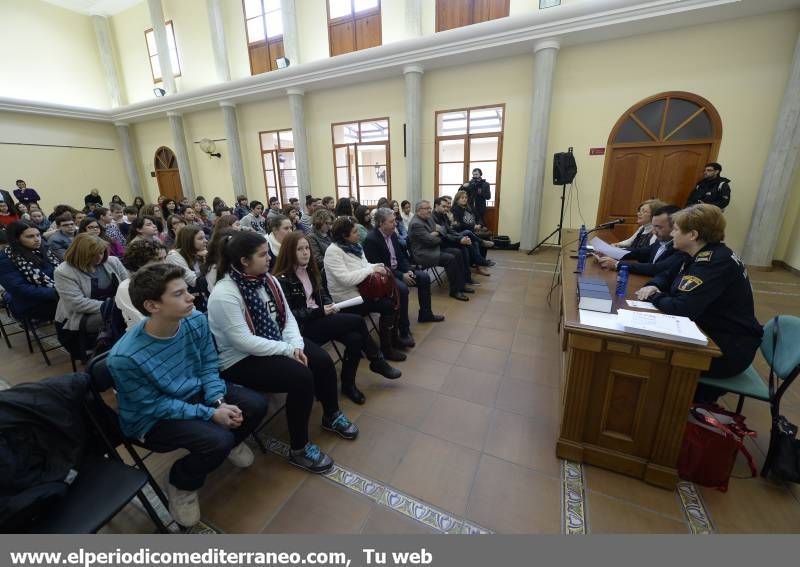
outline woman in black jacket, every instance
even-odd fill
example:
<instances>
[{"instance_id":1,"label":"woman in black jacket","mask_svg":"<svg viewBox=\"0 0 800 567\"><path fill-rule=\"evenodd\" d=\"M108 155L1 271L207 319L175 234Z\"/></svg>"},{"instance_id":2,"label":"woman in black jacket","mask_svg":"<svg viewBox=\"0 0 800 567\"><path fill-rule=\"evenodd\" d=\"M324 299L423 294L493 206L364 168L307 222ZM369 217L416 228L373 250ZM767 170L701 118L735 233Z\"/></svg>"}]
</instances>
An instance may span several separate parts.
<instances>
[{"instance_id":1,"label":"woman in black jacket","mask_svg":"<svg viewBox=\"0 0 800 567\"><path fill-rule=\"evenodd\" d=\"M370 361L370 370L390 379L401 377L401 372L387 364L379 347L372 339L362 317L354 314L342 313L334 306L315 262L311 261L311 251L307 237L300 232L291 232L284 240L273 272L282 286L286 299L304 338L320 346L331 340L344 344L345 348L341 372L341 392L357 404L364 404L366 397L356 386L355 379L362 351Z\"/></svg>"}]
</instances>

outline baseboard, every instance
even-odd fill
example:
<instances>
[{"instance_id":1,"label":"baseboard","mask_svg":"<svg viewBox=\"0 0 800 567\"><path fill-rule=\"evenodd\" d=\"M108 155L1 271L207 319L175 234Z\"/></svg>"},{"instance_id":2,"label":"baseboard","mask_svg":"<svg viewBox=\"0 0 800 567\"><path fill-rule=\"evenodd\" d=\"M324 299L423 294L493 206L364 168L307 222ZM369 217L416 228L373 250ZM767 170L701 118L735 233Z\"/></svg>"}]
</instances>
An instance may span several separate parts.
<instances>
[{"instance_id":1,"label":"baseboard","mask_svg":"<svg viewBox=\"0 0 800 567\"><path fill-rule=\"evenodd\" d=\"M773 260L773 266L781 268L790 272L796 275L800 276L800 269L791 266L781 260Z\"/></svg>"}]
</instances>

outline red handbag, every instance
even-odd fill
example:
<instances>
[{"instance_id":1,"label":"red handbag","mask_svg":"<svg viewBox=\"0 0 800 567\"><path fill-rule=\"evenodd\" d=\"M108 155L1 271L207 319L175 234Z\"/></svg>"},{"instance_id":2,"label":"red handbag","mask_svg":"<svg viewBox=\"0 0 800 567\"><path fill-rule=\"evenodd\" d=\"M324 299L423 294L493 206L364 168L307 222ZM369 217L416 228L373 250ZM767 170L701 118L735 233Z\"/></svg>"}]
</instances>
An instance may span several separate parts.
<instances>
[{"instance_id":1,"label":"red handbag","mask_svg":"<svg viewBox=\"0 0 800 567\"><path fill-rule=\"evenodd\" d=\"M682 479L726 492L733 467L739 451L745 456L753 477L758 473L753 458L742 442L745 437L756 437L756 432L747 428L742 415L727 411L714 404L698 404L691 407L677 466L679 475Z\"/></svg>"},{"instance_id":2,"label":"red handbag","mask_svg":"<svg viewBox=\"0 0 800 567\"><path fill-rule=\"evenodd\" d=\"M379 300L385 298L392 298L395 308L399 307L399 294L396 282L394 278L391 274L373 272L357 286L360 294L365 300Z\"/></svg>"}]
</instances>

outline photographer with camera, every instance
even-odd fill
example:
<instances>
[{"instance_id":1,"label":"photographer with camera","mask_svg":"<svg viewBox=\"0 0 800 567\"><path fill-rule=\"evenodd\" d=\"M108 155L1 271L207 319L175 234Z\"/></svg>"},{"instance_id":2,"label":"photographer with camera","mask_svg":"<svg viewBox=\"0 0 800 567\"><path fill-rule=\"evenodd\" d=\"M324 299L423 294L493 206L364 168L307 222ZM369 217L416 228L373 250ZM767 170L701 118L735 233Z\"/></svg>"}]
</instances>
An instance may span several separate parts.
<instances>
[{"instance_id":1,"label":"photographer with camera","mask_svg":"<svg viewBox=\"0 0 800 567\"><path fill-rule=\"evenodd\" d=\"M472 178L467 182L462 185L462 189L467 192L469 205L474 212L476 217L476 225L485 226L485 221L484 217L487 205L487 201L491 199L491 191L489 183L482 177L482 171L479 167L472 170Z\"/></svg>"}]
</instances>

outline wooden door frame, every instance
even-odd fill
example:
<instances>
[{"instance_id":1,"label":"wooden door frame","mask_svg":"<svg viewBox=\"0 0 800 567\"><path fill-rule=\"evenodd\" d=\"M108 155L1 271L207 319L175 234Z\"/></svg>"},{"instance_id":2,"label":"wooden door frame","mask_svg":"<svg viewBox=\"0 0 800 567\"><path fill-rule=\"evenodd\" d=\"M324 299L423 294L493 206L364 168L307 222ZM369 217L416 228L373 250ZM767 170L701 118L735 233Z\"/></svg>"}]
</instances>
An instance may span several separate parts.
<instances>
[{"instance_id":1,"label":"wooden door frame","mask_svg":"<svg viewBox=\"0 0 800 567\"><path fill-rule=\"evenodd\" d=\"M717 110L708 100L696 94L684 91L668 91L653 95L638 102L630 107L619 117L611 131L607 141L600 194L595 223L600 224L606 220L604 213L606 200L610 190L609 181L611 177L613 162L613 154L615 149L628 149L648 147L667 147L671 145L710 145L709 161L716 161L721 141L723 131L721 119ZM677 141L673 140L644 142L614 143L619 130L628 119L632 113L657 100L667 99L663 113L658 137L663 138L666 117L669 110L669 102L671 98L676 98L688 100L698 105L707 112L711 123L712 131L712 138ZM651 138L653 134L646 128L642 128Z\"/></svg>"},{"instance_id":2,"label":"wooden door frame","mask_svg":"<svg viewBox=\"0 0 800 567\"><path fill-rule=\"evenodd\" d=\"M184 197L182 185L180 182L180 171L177 163L177 159L174 151L167 146L159 146L154 153L154 170L157 188L160 196L162 193L162 189L160 185L159 172L178 172L178 181L181 189L179 197ZM158 155L163 150L169 151L172 157L171 162L174 161L175 165L175 168L163 167L159 167L159 162Z\"/></svg>"},{"instance_id":3,"label":"wooden door frame","mask_svg":"<svg viewBox=\"0 0 800 567\"><path fill-rule=\"evenodd\" d=\"M386 150L386 198L392 201L391 174L391 122L388 116L383 117L360 119L331 123L331 136L333 152L334 182L334 190L338 200L338 182L337 173L336 152L337 148L348 147L348 153L351 145L354 152L354 160L356 164L356 199L361 202L358 166L358 145L381 145L385 144ZM361 124L365 122L375 122L384 120L387 122L387 136L386 140L382 140L367 142L361 141ZM334 130L336 126L345 125L348 124L356 124L358 127L358 141L354 142L336 143ZM350 161L348 158L348 179L350 182L350 198L353 198L352 176L350 168Z\"/></svg>"}]
</instances>

